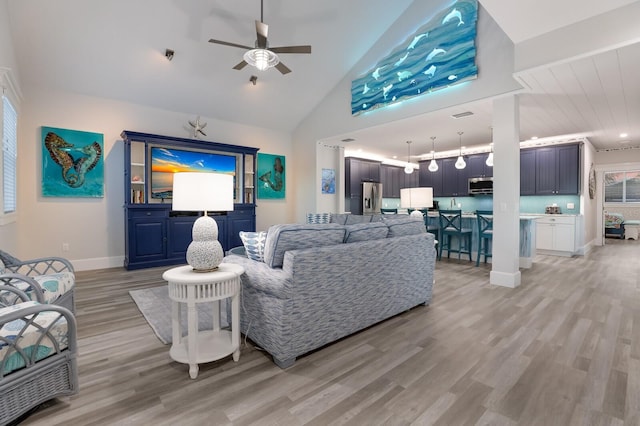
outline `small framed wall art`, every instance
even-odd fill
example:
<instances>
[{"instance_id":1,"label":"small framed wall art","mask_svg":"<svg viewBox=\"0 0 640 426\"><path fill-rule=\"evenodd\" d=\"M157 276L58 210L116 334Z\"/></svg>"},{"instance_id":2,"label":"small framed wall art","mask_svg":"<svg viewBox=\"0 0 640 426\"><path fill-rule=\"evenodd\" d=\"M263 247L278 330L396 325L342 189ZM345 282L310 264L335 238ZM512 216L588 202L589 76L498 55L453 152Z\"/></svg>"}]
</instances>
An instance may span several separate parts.
<instances>
[{"instance_id":1,"label":"small framed wall art","mask_svg":"<svg viewBox=\"0 0 640 426\"><path fill-rule=\"evenodd\" d=\"M321 187L322 194L335 194L335 169L327 169L323 168L322 171L322 189Z\"/></svg>"},{"instance_id":2,"label":"small framed wall art","mask_svg":"<svg viewBox=\"0 0 640 426\"><path fill-rule=\"evenodd\" d=\"M286 165L285 156L269 154L258 153L257 160L257 198L266 199L280 199L285 198L286 192L286 174L285 176Z\"/></svg>"},{"instance_id":3,"label":"small framed wall art","mask_svg":"<svg viewBox=\"0 0 640 426\"><path fill-rule=\"evenodd\" d=\"M103 134L42 126L42 195L46 197L90 197L99 198L104 196Z\"/></svg>"}]
</instances>

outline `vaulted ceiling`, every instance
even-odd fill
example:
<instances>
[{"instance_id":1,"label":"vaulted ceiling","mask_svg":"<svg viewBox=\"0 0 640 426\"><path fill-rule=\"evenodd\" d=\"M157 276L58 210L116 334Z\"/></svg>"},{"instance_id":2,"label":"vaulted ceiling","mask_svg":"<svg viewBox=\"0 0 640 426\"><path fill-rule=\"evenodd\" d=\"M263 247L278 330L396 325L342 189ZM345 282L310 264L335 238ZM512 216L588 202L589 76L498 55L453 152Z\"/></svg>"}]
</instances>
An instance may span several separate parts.
<instances>
[{"instance_id":1,"label":"vaulted ceiling","mask_svg":"<svg viewBox=\"0 0 640 426\"><path fill-rule=\"evenodd\" d=\"M23 90L42 87L119 100L175 111L291 132L336 85L413 1L409 0L384 1L380 0L326 0L320 1L264 0L264 20L269 26L269 41L271 46L311 44L312 55L281 55L281 60L294 71L284 76L273 69L263 73L249 67L239 71L231 68L242 59L243 50L207 43L211 37L252 46L255 40L255 20L260 18L260 0L155 0L151 2L116 0L93 2L78 0L31 0L8 2L12 33ZM640 79L635 77L640 66L640 44L635 44L571 62L525 72L517 77L526 90L521 96L521 133L523 138L578 134L586 136L599 148L640 144ZM464 130L463 143L485 144L490 140L491 102L483 101L385 125L379 128L354 132L352 145L389 157L406 155L406 140L415 140L415 154L430 151L430 136L434 136L443 150L458 146L457 131ZM560 2L553 0L480 0L481 4L511 39L518 43L633 2L629 0L567 0ZM456 120L450 115L466 111L474 112L473 116ZM176 51L172 62L165 58L166 48ZM621 145L619 135L623 130L629 135ZM259 77L255 86L248 81L253 74ZM335 135L338 142L347 135Z\"/></svg>"}]
</instances>

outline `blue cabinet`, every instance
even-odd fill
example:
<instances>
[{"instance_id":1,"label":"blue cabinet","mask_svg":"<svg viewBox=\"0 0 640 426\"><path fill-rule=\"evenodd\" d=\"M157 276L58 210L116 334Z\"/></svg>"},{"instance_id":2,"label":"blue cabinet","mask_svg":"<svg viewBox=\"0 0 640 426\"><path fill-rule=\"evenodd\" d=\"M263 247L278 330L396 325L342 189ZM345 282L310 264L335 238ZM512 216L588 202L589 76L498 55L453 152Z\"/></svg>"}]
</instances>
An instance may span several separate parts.
<instances>
[{"instance_id":1,"label":"blue cabinet","mask_svg":"<svg viewBox=\"0 0 640 426\"><path fill-rule=\"evenodd\" d=\"M558 145L549 147L541 148L535 150L536 159L535 176L535 191L536 195L553 195L560 194L571 195L579 193L579 162L580 158L579 145L575 144L571 145Z\"/></svg>"},{"instance_id":2,"label":"blue cabinet","mask_svg":"<svg viewBox=\"0 0 640 426\"><path fill-rule=\"evenodd\" d=\"M433 172L429 171L428 168L430 161L423 161L419 162L420 169L419 170L419 187L433 187L433 197L439 197L443 196L443 173L442 160L436 160L439 167L437 171Z\"/></svg>"},{"instance_id":3,"label":"blue cabinet","mask_svg":"<svg viewBox=\"0 0 640 426\"><path fill-rule=\"evenodd\" d=\"M127 131L123 131L121 135L124 143L124 154L125 198L124 202L125 220L125 255L124 266L128 269L135 269L186 263L186 250L192 239L192 226L202 212L172 212L171 199L155 199L151 197L151 169L150 152L153 147L175 148L182 150L230 155L236 157L235 192L234 211L210 214L218 224L218 240L225 251L242 244L238 235L240 231L255 231L255 180L254 176L257 148L245 147L198 140L178 138Z\"/></svg>"},{"instance_id":4,"label":"blue cabinet","mask_svg":"<svg viewBox=\"0 0 640 426\"><path fill-rule=\"evenodd\" d=\"M457 160L457 157L443 159L441 163L442 173L442 196L448 197L463 196L468 196L468 177L466 169L458 169L454 167Z\"/></svg>"},{"instance_id":5,"label":"blue cabinet","mask_svg":"<svg viewBox=\"0 0 640 426\"><path fill-rule=\"evenodd\" d=\"M486 160L489 154L475 154L473 155L469 155L465 160L467 165L465 169L466 170L467 178L482 177L493 177L493 167L486 165Z\"/></svg>"},{"instance_id":6,"label":"blue cabinet","mask_svg":"<svg viewBox=\"0 0 640 426\"><path fill-rule=\"evenodd\" d=\"M520 195L535 195L536 191L536 151L532 149L520 151Z\"/></svg>"}]
</instances>

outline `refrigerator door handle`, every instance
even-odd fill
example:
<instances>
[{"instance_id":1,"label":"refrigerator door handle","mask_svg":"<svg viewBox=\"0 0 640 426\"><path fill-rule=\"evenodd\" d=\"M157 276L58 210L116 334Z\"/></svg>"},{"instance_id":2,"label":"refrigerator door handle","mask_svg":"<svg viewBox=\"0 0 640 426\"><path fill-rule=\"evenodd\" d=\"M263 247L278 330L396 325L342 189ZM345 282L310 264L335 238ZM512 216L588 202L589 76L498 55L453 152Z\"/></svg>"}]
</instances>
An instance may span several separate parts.
<instances>
[{"instance_id":1,"label":"refrigerator door handle","mask_svg":"<svg viewBox=\"0 0 640 426\"><path fill-rule=\"evenodd\" d=\"M376 185L372 185L372 189L373 209L375 212L377 209L377 187Z\"/></svg>"}]
</instances>

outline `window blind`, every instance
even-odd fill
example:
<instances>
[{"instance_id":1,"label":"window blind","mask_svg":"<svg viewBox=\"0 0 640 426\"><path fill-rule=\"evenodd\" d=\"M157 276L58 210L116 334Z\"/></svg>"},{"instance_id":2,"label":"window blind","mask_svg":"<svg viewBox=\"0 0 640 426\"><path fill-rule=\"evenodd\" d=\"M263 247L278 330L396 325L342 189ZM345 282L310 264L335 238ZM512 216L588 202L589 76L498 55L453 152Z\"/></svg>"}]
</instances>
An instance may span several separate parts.
<instances>
[{"instance_id":1,"label":"window blind","mask_svg":"<svg viewBox=\"0 0 640 426\"><path fill-rule=\"evenodd\" d=\"M16 183L17 165L17 112L7 97L3 95L3 153L2 157L3 175L3 201L4 213L11 213L16 211L16 197L17 187Z\"/></svg>"}]
</instances>

